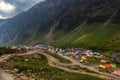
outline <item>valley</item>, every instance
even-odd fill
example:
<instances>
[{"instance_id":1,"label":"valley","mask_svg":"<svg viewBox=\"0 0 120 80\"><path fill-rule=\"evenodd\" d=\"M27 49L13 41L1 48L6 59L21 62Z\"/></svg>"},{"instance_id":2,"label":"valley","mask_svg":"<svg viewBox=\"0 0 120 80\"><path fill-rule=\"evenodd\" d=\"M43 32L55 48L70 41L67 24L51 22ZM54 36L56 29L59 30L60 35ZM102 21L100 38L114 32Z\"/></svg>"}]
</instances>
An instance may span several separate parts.
<instances>
[{"instance_id":1,"label":"valley","mask_svg":"<svg viewBox=\"0 0 120 80\"><path fill-rule=\"evenodd\" d=\"M32 1L26 0L0 0L0 80L120 80L120 0L30 0Z\"/></svg>"},{"instance_id":2,"label":"valley","mask_svg":"<svg viewBox=\"0 0 120 80\"><path fill-rule=\"evenodd\" d=\"M81 63L77 60L66 55L66 56L61 55L63 54L58 53L58 55L54 53L51 53L53 56L47 53L40 52L39 50L34 50L36 51L30 51L26 53L17 54L13 54L3 55L0 57L0 62L1 66L0 68L2 69L3 73L1 71L2 77L0 78L4 78L1 80L18 80L16 79L25 80L43 80L50 80L48 79L56 80L61 78L57 75L63 75L62 79L69 79L67 76L71 77L70 80L74 80L74 79L78 80L80 79L87 80L88 77L90 79L93 80L94 77L94 80L95 80L99 78L101 80L108 80L112 79L115 80L119 80L120 78L120 77L114 75L109 73L103 72L101 72L94 67L85 65L86 64ZM5 79L7 78L3 75L7 75L11 77L9 79ZM61 62L59 61L63 58L65 62ZM52 73L56 73L56 77L52 75ZM59 74L59 70L63 70L63 74L61 71ZM78 66L81 68L75 69L78 68L74 66ZM59 57L54 57L55 54L57 56ZM48 62L44 62L45 59ZM52 76L50 76L49 72L50 72ZM71 65L71 68L68 68L68 66L70 67ZM41 71L42 67L43 69L41 73ZM57 73L55 72L53 71L57 71ZM71 74L75 73L74 74L74 75ZM76 77L73 76L77 75L76 76ZM67 62L65 61L68 60ZM45 72L44 70L45 67ZM50 70L48 69L51 68ZM61 58L59 58L60 56ZM49 64L49 68L48 66ZM73 69L72 67L73 65ZM37 69L37 73L36 71ZM85 77L86 75L87 77ZM42 57L39 57L40 56ZM69 75L72 75L70 76ZM78 75L80 76L77 76ZM83 75L85 76L82 76Z\"/></svg>"}]
</instances>

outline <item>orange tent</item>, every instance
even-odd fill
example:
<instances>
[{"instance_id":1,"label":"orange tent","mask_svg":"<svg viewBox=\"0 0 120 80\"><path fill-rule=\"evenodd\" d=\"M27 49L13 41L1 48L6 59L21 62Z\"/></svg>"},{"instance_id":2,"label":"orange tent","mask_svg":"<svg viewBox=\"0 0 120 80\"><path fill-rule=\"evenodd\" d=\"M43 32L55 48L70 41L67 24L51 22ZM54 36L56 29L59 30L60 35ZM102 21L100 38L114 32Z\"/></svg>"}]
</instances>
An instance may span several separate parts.
<instances>
[{"instance_id":1,"label":"orange tent","mask_svg":"<svg viewBox=\"0 0 120 80\"><path fill-rule=\"evenodd\" d=\"M82 59L87 59L87 56L82 56Z\"/></svg>"}]
</instances>

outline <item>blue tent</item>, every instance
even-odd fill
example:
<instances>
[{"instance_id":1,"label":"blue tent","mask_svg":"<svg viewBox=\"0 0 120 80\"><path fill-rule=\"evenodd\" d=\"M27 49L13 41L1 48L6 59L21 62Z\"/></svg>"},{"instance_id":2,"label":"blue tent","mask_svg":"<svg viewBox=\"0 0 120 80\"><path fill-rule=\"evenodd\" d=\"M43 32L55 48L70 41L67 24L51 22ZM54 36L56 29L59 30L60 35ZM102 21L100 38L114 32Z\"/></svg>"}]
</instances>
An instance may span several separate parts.
<instances>
[{"instance_id":1,"label":"blue tent","mask_svg":"<svg viewBox=\"0 0 120 80\"><path fill-rule=\"evenodd\" d=\"M61 54L64 55L66 54L65 50L62 50Z\"/></svg>"},{"instance_id":2,"label":"blue tent","mask_svg":"<svg viewBox=\"0 0 120 80\"><path fill-rule=\"evenodd\" d=\"M94 55L98 55L99 57L100 53L98 52L94 52Z\"/></svg>"}]
</instances>

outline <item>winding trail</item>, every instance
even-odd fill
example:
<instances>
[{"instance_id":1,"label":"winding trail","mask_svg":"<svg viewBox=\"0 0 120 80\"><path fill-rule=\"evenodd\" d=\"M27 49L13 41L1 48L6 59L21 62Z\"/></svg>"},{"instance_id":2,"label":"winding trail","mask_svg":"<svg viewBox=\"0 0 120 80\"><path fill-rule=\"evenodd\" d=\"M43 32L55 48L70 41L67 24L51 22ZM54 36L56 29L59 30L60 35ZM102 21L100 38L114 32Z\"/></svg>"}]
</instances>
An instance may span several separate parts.
<instances>
[{"instance_id":1,"label":"winding trail","mask_svg":"<svg viewBox=\"0 0 120 80\"><path fill-rule=\"evenodd\" d=\"M43 55L47 58L48 62L48 63L50 66L58 68L63 70L69 72L77 73L84 74L97 77L108 80L112 80L110 79L115 80L120 80L120 77L117 77L113 75L105 73L100 72L96 69L92 67L88 66L86 66L80 63L76 60L72 58L67 56L62 56L60 53L59 56L61 56L66 59L70 60L72 63L68 64L66 63L62 63L57 59L52 56L48 55L50 54L45 53L41 53L37 51L30 51L26 53L17 54L13 54L3 55L0 57L0 62L1 62L10 58L10 57L19 56L26 55L30 55L36 53L42 54ZM0 80L16 80L15 77L17 76L13 76L13 75L6 72L2 70L0 70ZM78 66L83 67L96 72L100 74L98 74L90 73L82 71L77 70L73 70L66 67L72 65L80 65ZM21 80L35 80L33 79L18 79Z\"/></svg>"},{"instance_id":2,"label":"winding trail","mask_svg":"<svg viewBox=\"0 0 120 80\"><path fill-rule=\"evenodd\" d=\"M78 60L76 60L71 57L65 56L60 55L62 54L57 54L60 56L71 61L73 64L74 65L79 65L81 67L86 68L93 71L105 76L109 77L110 80L112 79L113 80L120 80L120 77L118 77L114 75L108 73L104 73L97 70L99 69L95 69L95 67L88 66L81 64L83 63L78 62Z\"/></svg>"},{"instance_id":3,"label":"winding trail","mask_svg":"<svg viewBox=\"0 0 120 80\"><path fill-rule=\"evenodd\" d=\"M47 60L48 60L48 64L53 67L55 67L63 70L69 72L77 73L84 74L97 77L100 78L108 80L110 80L110 78L106 76L103 75L90 73L82 71L74 70L68 68L65 66L71 65L69 64L67 64L65 65L59 62L60 61L46 53L39 53L41 54L45 56L46 56ZM71 64L72 66L73 64L74 63Z\"/></svg>"}]
</instances>

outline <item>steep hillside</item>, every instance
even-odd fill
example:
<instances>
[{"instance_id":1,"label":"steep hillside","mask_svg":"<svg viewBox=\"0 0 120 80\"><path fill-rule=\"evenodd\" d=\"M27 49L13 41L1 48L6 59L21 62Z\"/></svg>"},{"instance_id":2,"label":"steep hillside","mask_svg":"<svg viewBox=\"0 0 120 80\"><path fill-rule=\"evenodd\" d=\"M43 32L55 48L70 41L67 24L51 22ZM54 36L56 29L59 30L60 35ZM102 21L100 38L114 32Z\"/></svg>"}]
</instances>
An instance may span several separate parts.
<instances>
[{"instance_id":1,"label":"steep hillside","mask_svg":"<svg viewBox=\"0 0 120 80\"><path fill-rule=\"evenodd\" d=\"M96 48L108 50L119 50L120 37L120 5L119 7L120 1L118 0L46 0L36 5L27 11L23 12L16 16L10 19L4 24L0 26L0 39L1 45L11 45L18 44L16 45L25 44L36 44L41 43L53 45L60 47L73 46L84 46L92 48Z\"/></svg>"},{"instance_id":2,"label":"steep hillside","mask_svg":"<svg viewBox=\"0 0 120 80\"><path fill-rule=\"evenodd\" d=\"M78 30L73 31L69 33L61 39L62 40L57 42L58 45L56 46L60 46L61 48L61 46L65 47L66 45L71 46L82 47L86 47L94 49L98 49L99 51L99 49L104 51L107 50L111 50L118 51L120 50L119 46L120 48L120 26L116 27L114 26L116 25L108 25L107 27L101 28L94 25L90 26L89 25L85 25L84 27Z\"/></svg>"},{"instance_id":3,"label":"steep hillside","mask_svg":"<svg viewBox=\"0 0 120 80\"><path fill-rule=\"evenodd\" d=\"M6 24L5 23L6 20L2 19L1 19L0 20L0 25Z\"/></svg>"}]
</instances>

